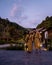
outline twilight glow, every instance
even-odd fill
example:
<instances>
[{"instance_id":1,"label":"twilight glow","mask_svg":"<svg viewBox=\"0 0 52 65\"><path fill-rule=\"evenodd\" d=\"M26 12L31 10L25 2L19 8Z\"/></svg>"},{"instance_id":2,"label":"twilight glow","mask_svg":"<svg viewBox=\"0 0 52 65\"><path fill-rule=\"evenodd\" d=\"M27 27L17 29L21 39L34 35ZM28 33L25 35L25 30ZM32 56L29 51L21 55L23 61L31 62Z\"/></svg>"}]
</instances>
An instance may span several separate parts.
<instances>
[{"instance_id":1,"label":"twilight glow","mask_svg":"<svg viewBox=\"0 0 52 65\"><path fill-rule=\"evenodd\" d=\"M15 22L20 25L27 28L34 28L41 22L43 21L41 20L44 20L46 16L51 16L52 14L52 0L0 0L0 17L4 18L8 18L10 21Z\"/></svg>"}]
</instances>

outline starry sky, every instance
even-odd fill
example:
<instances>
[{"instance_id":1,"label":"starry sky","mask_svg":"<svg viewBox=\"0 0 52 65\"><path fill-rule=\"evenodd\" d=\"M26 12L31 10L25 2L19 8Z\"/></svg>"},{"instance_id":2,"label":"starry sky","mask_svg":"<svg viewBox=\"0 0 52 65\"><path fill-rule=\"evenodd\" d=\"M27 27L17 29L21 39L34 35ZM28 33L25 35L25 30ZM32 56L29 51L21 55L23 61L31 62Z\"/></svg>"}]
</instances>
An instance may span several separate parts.
<instances>
[{"instance_id":1,"label":"starry sky","mask_svg":"<svg viewBox=\"0 0 52 65\"><path fill-rule=\"evenodd\" d=\"M20 25L26 28L34 28L39 24L43 21L41 20L43 20L48 16L52 16L52 0L0 0L0 17L3 18L8 18L10 21L15 22Z\"/></svg>"}]
</instances>

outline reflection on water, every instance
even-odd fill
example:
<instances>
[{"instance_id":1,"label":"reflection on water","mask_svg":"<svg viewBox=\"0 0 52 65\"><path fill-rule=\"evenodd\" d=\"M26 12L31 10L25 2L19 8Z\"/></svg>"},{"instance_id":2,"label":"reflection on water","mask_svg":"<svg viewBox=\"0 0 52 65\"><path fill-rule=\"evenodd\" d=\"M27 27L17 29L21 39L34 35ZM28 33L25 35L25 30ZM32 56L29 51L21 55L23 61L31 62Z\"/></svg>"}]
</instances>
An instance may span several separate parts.
<instances>
[{"instance_id":1,"label":"reflection on water","mask_svg":"<svg viewBox=\"0 0 52 65\"><path fill-rule=\"evenodd\" d=\"M26 53L24 57L24 59L25 65L38 65L36 64L41 65L41 59L42 61L41 56L42 55L38 52L34 52L30 53Z\"/></svg>"},{"instance_id":2,"label":"reflection on water","mask_svg":"<svg viewBox=\"0 0 52 65\"><path fill-rule=\"evenodd\" d=\"M24 51L11 51L7 50L9 51L5 50L0 50L0 65L52 65L52 52L46 52L48 51L44 52L46 51L41 51L41 53L36 51L31 52L33 53L28 53Z\"/></svg>"},{"instance_id":3,"label":"reflection on water","mask_svg":"<svg viewBox=\"0 0 52 65\"><path fill-rule=\"evenodd\" d=\"M25 64L25 65L29 65L29 64L32 60L32 53L26 53L24 57L25 59L24 58L25 62L24 60Z\"/></svg>"}]
</instances>

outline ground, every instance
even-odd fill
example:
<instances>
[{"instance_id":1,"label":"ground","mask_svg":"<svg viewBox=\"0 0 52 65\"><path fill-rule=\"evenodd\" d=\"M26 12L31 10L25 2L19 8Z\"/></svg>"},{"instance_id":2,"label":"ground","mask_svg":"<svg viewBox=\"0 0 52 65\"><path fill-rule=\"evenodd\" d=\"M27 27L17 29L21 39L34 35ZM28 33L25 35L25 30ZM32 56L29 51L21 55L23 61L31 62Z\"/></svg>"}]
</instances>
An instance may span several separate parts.
<instances>
[{"instance_id":1,"label":"ground","mask_svg":"<svg viewBox=\"0 0 52 65\"><path fill-rule=\"evenodd\" d=\"M50 51L40 51L42 52L33 51L32 53L28 53L24 51L19 51L15 50L17 51L12 50L14 51L8 50L0 50L0 65L52 65L52 52Z\"/></svg>"}]
</instances>

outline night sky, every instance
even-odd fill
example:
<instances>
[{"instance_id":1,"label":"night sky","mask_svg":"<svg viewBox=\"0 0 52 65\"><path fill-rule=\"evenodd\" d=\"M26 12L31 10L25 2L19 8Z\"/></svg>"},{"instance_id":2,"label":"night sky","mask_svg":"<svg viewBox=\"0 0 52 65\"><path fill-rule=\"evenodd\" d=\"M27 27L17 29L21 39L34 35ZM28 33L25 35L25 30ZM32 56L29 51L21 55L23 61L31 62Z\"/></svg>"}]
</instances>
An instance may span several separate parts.
<instances>
[{"instance_id":1,"label":"night sky","mask_svg":"<svg viewBox=\"0 0 52 65\"><path fill-rule=\"evenodd\" d=\"M43 20L48 16L52 16L52 0L0 0L0 17L3 18L8 18L10 21L15 22L19 24L24 27L29 28L35 28L38 24L42 22L42 20Z\"/></svg>"}]
</instances>

